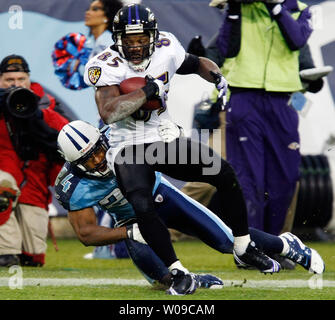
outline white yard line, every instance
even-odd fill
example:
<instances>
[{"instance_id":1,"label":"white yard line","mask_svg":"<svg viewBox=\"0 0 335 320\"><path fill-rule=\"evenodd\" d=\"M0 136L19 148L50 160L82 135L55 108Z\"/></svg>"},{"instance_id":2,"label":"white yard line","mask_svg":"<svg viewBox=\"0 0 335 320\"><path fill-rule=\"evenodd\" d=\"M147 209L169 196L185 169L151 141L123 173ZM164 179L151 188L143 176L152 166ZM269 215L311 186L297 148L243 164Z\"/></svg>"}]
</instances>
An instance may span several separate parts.
<instances>
[{"instance_id":1,"label":"white yard line","mask_svg":"<svg viewBox=\"0 0 335 320\"><path fill-rule=\"evenodd\" d=\"M146 280L124 279L96 278L97 279L91 278L23 278L23 286L90 286L113 285L120 285L147 286L151 286ZM10 278L0 278L0 287L7 286L9 285Z\"/></svg>"},{"instance_id":2,"label":"white yard line","mask_svg":"<svg viewBox=\"0 0 335 320\"><path fill-rule=\"evenodd\" d=\"M114 285L123 286L127 285L136 286L151 286L146 280L114 278L99 278L95 279L91 278L23 278L22 286L91 286ZM274 289L279 288L309 288L313 289L329 287L335 287L335 281L329 280L323 280L321 277L313 276L308 280L295 279L287 280L223 280L225 287L262 288L270 288ZM12 278L9 277L0 277L0 287L8 287Z\"/></svg>"}]
</instances>

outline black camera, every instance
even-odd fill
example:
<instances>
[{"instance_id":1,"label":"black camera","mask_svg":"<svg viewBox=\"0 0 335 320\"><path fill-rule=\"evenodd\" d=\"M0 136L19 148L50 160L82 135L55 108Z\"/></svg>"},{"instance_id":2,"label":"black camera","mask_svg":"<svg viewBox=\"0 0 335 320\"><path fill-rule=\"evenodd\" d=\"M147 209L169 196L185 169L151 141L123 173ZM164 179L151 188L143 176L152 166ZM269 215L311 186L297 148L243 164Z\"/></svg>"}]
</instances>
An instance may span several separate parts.
<instances>
[{"instance_id":1,"label":"black camera","mask_svg":"<svg viewBox=\"0 0 335 320\"><path fill-rule=\"evenodd\" d=\"M27 89L19 87L11 87L7 89L0 89L0 104L2 112L7 111L12 117L17 118L25 119L34 116L38 107L38 97L31 91Z\"/></svg>"}]
</instances>

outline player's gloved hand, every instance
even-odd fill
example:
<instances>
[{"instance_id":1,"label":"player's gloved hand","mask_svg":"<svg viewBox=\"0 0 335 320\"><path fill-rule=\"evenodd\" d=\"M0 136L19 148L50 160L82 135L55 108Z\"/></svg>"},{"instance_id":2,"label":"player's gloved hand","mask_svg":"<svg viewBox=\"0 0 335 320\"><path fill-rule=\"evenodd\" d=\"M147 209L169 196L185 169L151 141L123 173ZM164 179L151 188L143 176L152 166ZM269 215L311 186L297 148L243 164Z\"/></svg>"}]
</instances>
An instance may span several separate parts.
<instances>
[{"instance_id":1,"label":"player's gloved hand","mask_svg":"<svg viewBox=\"0 0 335 320\"><path fill-rule=\"evenodd\" d=\"M11 201L15 201L17 196L17 192L13 189L4 187L0 187L0 212L4 212L5 211L10 207L11 203Z\"/></svg>"},{"instance_id":2,"label":"player's gloved hand","mask_svg":"<svg viewBox=\"0 0 335 320\"><path fill-rule=\"evenodd\" d=\"M128 238L134 240L143 244L147 244L145 240L144 239L141 234L137 223L134 223L134 224L126 226L127 232L127 234Z\"/></svg>"},{"instance_id":3,"label":"player's gloved hand","mask_svg":"<svg viewBox=\"0 0 335 320\"><path fill-rule=\"evenodd\" d=\"M169 120L164 120L162 121L161 121L158 127L158 131L160 136L164 142L169 143L171 142L177 138L182 134L182 132L181 128L176 125L176 124Z\"/></svg>"},{"instance_id":4,"label":"player's gloved hand","mask_svg":"<svg viewBox=\"0 0 335 320\"><path fill-rule=\"evenodd\" d=\"M228 83L226 79L220 73L216 72L210 71L210 73L213 77L215 82L216 89L219 91L217 100L221 103L222 110L225 110L226 100L226 95L228 87Z\"/></svg>"},{"instance_id":5,"label":"player's gloved hand","mask_svg":"<svg viewBox=\"0 0 335 320\"><path fill-rule=\"evenodd\" d=\"M162 103L162 106L165 107L166 105L167 95L164 88L164 84L161 80L153 78L150 74L145 77L146 81L146 85L141 89L145 92L146 96L146 99L149 100L155 98L160 99Z\"/></svg>"},{"instance_id":6,"label":"player's gloved hand","mask_svg":"<svg viewBox=\"0 0 335 320\"><path fill-rule=\"evenodd\" d=\"M149 100L153 98L159 98L163 97L165 92L164 88L164 84L161 80L153 78L150 74L145 77L146 81L146 86L142 88L145 92L146 94L147 100Z\"/></svg>"}]
</instances>

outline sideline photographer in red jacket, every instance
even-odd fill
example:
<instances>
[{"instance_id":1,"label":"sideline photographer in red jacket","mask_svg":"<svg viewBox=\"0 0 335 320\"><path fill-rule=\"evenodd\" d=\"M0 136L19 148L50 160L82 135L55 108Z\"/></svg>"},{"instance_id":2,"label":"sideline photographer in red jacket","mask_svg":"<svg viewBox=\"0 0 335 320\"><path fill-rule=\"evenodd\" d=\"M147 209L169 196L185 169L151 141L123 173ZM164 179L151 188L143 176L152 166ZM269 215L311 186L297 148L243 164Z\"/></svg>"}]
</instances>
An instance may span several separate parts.
<instances>
[{"instance_id":1,"label":"sideline photographer in red jacket","mask_svg":"<svg viewBox=\"0 0 335 320\"><path fill-rule=\"evenodd\" d=\"M0 104L0 143L2 147L0 151L0 266L7 266L18 264L32 266L42 266L45 262L46 243L48 228L48 206L51 200L51 195L48 187L53 185L56 177L63 163L57 152L57 138L58 132L69 121L55 110L55 99L49 95L45 95L43 88L37 83L31 83L28 64L22 56L12 55L3 59L0 65L0 88L5 89L1 91Z\"/></svg>"}]
</instances>

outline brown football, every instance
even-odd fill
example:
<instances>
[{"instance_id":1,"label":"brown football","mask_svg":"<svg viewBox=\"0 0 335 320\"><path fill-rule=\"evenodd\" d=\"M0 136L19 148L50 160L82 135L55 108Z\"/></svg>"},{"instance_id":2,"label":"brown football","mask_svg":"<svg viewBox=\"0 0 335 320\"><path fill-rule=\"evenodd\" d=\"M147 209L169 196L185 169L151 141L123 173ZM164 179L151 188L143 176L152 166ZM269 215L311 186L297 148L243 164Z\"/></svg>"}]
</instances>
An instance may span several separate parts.
<instances>
[{"instance_id":1,"label":"brown football","mask_svg":"<svg viewBox=\"0 0 335 320\"><path fill-rule=\"evenodd\" d=\"M147 84L145 78L141 77L133 77L122 81L120 84L120 90L121 94L127 94L143 87ZM161 102L159 99L151 99L146 102L141 108L141 109L148 110L154 110L158 109L162 107Z\"/></svg>"}]
</instances>

